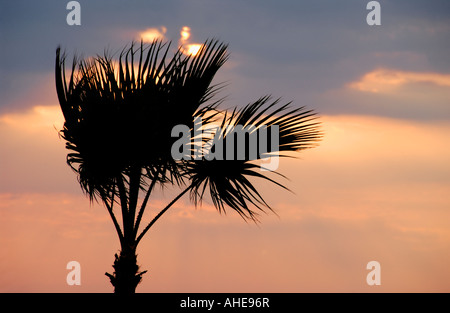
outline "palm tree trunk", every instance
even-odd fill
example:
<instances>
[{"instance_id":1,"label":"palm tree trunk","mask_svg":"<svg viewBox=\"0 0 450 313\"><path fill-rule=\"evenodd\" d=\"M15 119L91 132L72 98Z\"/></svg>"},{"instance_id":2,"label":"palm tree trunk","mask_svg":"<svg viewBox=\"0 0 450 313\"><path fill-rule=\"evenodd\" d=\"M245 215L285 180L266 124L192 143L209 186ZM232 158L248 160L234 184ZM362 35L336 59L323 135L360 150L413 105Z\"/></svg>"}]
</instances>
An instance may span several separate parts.
<instances>
[{"instance_id":1,"label":"palm tree trunk","mask_svg":"<svg viewBox=\"0 0 450 313\"><path fill-rule=\"evenodd\" d=\"M105 273L110 279L111 283L114 287L114 292L118 294L131 294L135 293L136 287L140 283L143 274L148 271L139 272L139 266L137 265L137 261L136 248L132 246L127 245L122 248L119 255L115 254L115 260L113 266L114 270L114 274Z\"/></svg>"}]
</instances>

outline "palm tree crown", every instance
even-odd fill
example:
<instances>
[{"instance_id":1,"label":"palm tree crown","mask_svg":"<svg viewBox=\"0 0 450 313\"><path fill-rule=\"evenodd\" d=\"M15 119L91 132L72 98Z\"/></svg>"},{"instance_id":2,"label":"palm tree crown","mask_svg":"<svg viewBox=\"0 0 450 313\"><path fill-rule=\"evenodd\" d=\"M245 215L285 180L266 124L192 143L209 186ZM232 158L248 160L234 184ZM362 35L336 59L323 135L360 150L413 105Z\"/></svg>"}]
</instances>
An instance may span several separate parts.
<instances>
[{"instance_id":1,"label":"palm tree crown","mask_svg":"<svg viewBox=\"0 0 450 313\"><path fill-rule=\"evenodd\" d=\"M313 147L321 136L314 112L303 107L291 109L289 104L280 105L280 99L273 101L268 95L242 108L231 111L220 110L219 106L223 99L216 99L216 95L223 85L212 84L215 74L228 58L227 45L214 40L207 40L196 55L186 55L180 46L169 59L170 44L155 40L151 45L133 44L121 52L117 61L107 53L87 60L74 58L69 77L65 72L65 55L57 48L55 69L57 94L65 120L61 135L66 141L67 163L77 173L80 186L92 201L99 199L104 203L112 219L121 243L121 256L116 256L114 275L108 274L117 292L133 292L144 272L138 273L135 253L136 247L149 228L180 198L189 191L192 202L198 204L207 193L220 213L228 207L240 214L244 219L257 220L257 211L272 210L248 179L261 178L282 187L287 188L264 174L264 160L274 156L285 157L291 152ZM178 138L173 136L173 129L178 125L185 125L189 131L194 130L199 119L203 128L216 129L212 134L215 140L200 139L202 154L198 157L174 158L172 154L173 147ZM150 196L156 185L177 185L185 189L139 232L143 214ZM238 148L234 135L236 129L245 130L248 138L257 133L257 153L252 153L249 142L245 141L245 154L229 160L230 147ZM183 146L191 156L199 149L197 137L191 135ZM264 146L270 146L271 140L261 135L263 130L272 133L277 132L275 148L260 150ZM121 226L114 210L115 204L120 205ZM138 207L138 200L141 192L145 195Z\"/></svg>"}]
</instances>

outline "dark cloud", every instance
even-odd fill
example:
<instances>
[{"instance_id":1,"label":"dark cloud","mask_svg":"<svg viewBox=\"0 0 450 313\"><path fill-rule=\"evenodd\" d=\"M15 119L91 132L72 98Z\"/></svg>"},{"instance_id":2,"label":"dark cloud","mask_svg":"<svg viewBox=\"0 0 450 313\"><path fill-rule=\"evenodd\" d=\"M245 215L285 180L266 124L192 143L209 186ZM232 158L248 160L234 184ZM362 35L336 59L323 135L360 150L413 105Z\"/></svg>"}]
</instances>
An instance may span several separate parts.
<instances>
[{"instance_id":1,"label":"dark cloud","mask_svg":"<svg viewBox=\"0 0 450 313\"><path fill-rule=\"evenodd\" d=\"M24 84L29 73L52 72L55 47L60 44L70 54L77 52L88 56L103 52L104 48L119 49L134 39L132 34L150 27L166 26L167 30L166 37L177 42L181 27L187 25L191 27L193 40L199 42L211 37L216 37L229 43L235 67L227 70L217 78L232 78L228 92L245 103L266 93L298 102L318 103L320 94L340 87L377 67L390 67L412 71L428 71L449 72L450 38L450 10L448 1L381 1L382 26L367 26L366 21L366 1L215 1L118 1L81 1L81 26L69 26L66 22L66 1L48 1L30 2L21 0L1 3L1 80L0 91L2 95L0 113L31 105L17 101L18 95L31 86ZM416 55L422 62L406 62L400 57L391 57L399 53ZM324 113L336 113L336 105L329 112L327 106L320 105ZM353 109L346 104L341 113L351 113Z\"/></svg>"}]
</instances>

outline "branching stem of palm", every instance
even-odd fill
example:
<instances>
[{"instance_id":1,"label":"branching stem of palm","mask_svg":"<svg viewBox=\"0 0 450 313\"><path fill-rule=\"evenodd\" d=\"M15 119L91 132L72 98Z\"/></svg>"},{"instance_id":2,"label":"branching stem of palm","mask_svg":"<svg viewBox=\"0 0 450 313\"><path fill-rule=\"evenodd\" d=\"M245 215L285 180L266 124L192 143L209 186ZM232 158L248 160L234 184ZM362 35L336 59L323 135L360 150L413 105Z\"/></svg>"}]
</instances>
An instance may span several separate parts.
<instances>
[{"instance_id":1,"label":"branching stem of palm","mask_svg":"<svg viewBox=\"0 0 450 313\"><path fill-rule=\"evenodd\" d=\"M134 234L133 238L136 238L140 224L142 217L146 207L148 201L152 191L158 179L158 177L154 177L146 193L146 195L141 205L136 221L134 229Z\"/></svg>"},{"instance_id":2,"label":"branching stem of palm","mask_svg":"<svg viewBox=\"0 0 450 313\"><path fill-rule=\"evenodd\" d=\"M130 231L130 235L133 241L135 237L135 233L134 224L137 204L141 180L141 168L133 166L130 171L129 184L129 193L128 216L128 227Z\"/></svg>"},{"instance_id":3,"label":"branching stem of palm","mask_svg":"<svg viewBox=\"0 0 450 313\"><path fill-rule=\"evenodd\" d=\"M123 228L124 238L129 238L130 231L128 225L129 225L128 220L129 219L128 212L128 198L126 192L125 186L123 180L124 179L122 175L121 175L116 178L119 194L121 206Z\"/></svg>"},{"instance_id":4,"label":"branching stem of palm","mask_svg":"<svg viewBox=\"0 0 450 313\"><path fill-rule=\"evenodd\" d=\"M124 236L122 232L118 222L113 212L114 196L114 192L112 192L111 199L111 204L110 204L105 200L104 203L107 208L108 211L113 222L117 233L119 237L120 243L123 244L124 240ZM103 197L104 199L107 199L107 197Z\"/></svg>"},{"instance_id":5,"label":"branching stem of palm","mask_svg":"<svg viewBox=\"0 0 450 313\"><path fill-rule=\"evenodd\" d=\"M161 210L145 228L141 233L136 240L135 245L137 246L141 239L152 226L168 209L178 200L186 193L192 188L192 185L188 187L175 198L162 210Z\"/></svg>"}]
</instances>

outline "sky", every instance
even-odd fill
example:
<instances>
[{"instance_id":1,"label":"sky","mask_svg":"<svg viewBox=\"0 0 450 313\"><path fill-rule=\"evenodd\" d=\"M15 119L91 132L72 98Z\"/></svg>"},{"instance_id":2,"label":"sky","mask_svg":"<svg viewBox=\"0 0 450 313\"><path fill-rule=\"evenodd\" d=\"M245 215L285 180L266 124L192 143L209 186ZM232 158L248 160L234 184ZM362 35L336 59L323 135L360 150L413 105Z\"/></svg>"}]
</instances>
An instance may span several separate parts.
<instances>
[{"instance_id":1,"label":"sky","mask_svg":"<svg viewBox=\"0 0 450 313\"><path fill-rule=\"evenodd\" d=\"M71 58L75 54L87 57L102 54L104 50L119 51L132 41L149 40L158 34L174 44L195 45L213 37L228 43L230 58L216 75L215 82L225 82L227 87L220 94L227 97L223 108L245 105L269 94L296 107L305 106L318 112L324 136L318 147L301 152L296 159L281 159L279 171L289 178L283 181L292 193L260 181L254 182L276 213L261 214L259 224L247 223L231 210L221 216L208 201L196 209L185 196L150 230L138 248L138 262L147 273L136 291L146 292L450 292L450 146L450 1L381 0L381 25L367 25L367 1L284 1L215 1L117 1L80 1L81 25L67 25L67 1L1 1L0 5L0 247L0 292L112 292L112 287L103 272L110 271L120 244L107 211L99 204L90 204L78 185L76 174L67 166L64 140L57 135L64 122L55 92L54 75L55 51L59 44ZM151 200L147 220L180 192L175 188L161 191ZM69 261L78 261L81 267L81 286L69 286L66 281ZM369 286L366 281L369 261L380 262L381 285Z\"/></svg>"}]
</instances>

